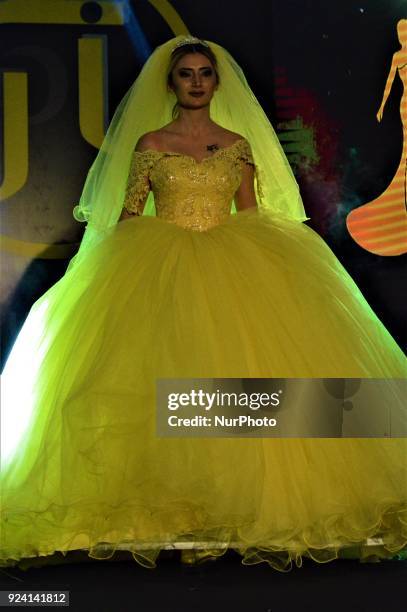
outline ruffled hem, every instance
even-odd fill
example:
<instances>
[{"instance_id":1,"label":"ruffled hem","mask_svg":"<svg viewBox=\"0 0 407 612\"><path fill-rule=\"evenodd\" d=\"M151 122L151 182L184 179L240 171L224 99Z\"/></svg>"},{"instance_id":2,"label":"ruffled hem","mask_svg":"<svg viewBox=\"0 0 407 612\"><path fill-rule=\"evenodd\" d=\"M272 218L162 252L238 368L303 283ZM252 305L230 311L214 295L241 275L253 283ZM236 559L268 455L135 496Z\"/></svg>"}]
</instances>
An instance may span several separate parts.
<instances>
[{"instance_id":1,"label":"ruffled hem","mask_svg":"<svg viewBox=\"0 0 407 612\"><path fill-rule=\"evenodd\" d=\"M222 557L230 549L239 554L243 565L266 563L272 568L281 572L291 571L294 566L300 568L305 557L317 563L327 563L339 558L355 558L362 562L375 562L388 559L407 560L407 503L403 505L383 502L363 520L358 520L356 511L345 515L329 516L305 528L295 529L279 534L272 533L257 542L250 539L250 526L254 520L240 518L240 526L236 527L226 523L215 525L216 519L196 509L186 508L183 513L178 511L178 522L191 521L193 516L202 525L203 521L212 527L180 528L178 532L169 533L162 527L158 537L149 539L140 537L140 530L130 527L126 530L114 524L103 532L99 530L73 529L64 535L55 533L55 541L48 543L41 537L44 527L34 521L30 530L38 536L31 536L29 541L38 543L29 547L2 549L0 566L26 566L46 564L56 553L61 553L64 557L75 551L85 553L92 559L101 560L111 559L120 551L130 553L138 564L149 569L155 568L161 551L168 550L180 550L182 563L196 564ZM133 524L143 523L147 517L157 517L160 525L164 525L162 517L170 512L157 509L153 512L146 508L132 519ZM123 508L110 513L116 520L122 518L123 524L131 524L129 519L125 522ZM97 518L94 523L101 524ZM23 519L27 522L27 513ZM49 518L45 522L49 525Z\"/></svg>"},{"instance_id":2,"label":"ruffled hem","mask_svg":"<svg viewBox=\"0 0 407 612\"><path fill-rule=\"evenodd\" d=\"M192 543L183 542L178 545L155 544L151 549L146 545L122 543L113 548L102 545L97 551L103 550L103 556L92 554L89 550L81 549L40 554L36 557L24 557L17 561L11 560L5 563L6 567L17 567L24 570L51 565L58 565L63 563L126 560L133 560L139 565L147 569L156 569L160 563L159 557L175 553L179 555L179 562L184 565L195 566L222 558L231 551L241 556L241 565L253 565L263 563L267 563L271 569L284 573L292 571L294 567L301 568L305 559L310 559L313 563L324 564L340 559L357 560L361 563L376 563L384 561L407 561L407 546L396 553L389 551L381 545L370 543L353 544L343 548L327 548L322 551L317 551L318 558L312 548L300 554L292 553L288 551L268 551L260 550L262 555L258 556L258 550L254 549L249 559L241 554L241 549L217 543L210 543L210 548L204 548Z\"/></svg>"}]
</instances>

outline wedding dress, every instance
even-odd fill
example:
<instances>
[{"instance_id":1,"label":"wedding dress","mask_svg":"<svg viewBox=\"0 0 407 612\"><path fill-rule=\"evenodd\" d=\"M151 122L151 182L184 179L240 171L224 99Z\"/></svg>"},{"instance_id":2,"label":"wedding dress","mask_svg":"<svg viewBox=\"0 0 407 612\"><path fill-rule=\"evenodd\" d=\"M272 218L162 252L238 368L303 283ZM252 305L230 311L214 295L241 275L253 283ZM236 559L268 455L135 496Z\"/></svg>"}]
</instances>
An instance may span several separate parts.
<instances>
[{"instance_id":1,"label":"wedding dress","mask_svg":"<svg viewBox=\"0 0 407 612\"><path fill-rule=\"evenodd\" d=\"M221 555L230 547L239 552L245 564L263 561L284 572L307 556L320 563L335 559L344 547L359 546L360 558L369 557L368 539L376 538L375 555L384 558L393 556L407 544L407 439L342 438L168 438L156 436L156 380L161 378L318 377L404 378L407 359L327 244L311 227L253 208L230 214L231 202L241 179L243 164L254 164L249 141L243 138L199 161L183 153L150 151L133 152L125 203L127 210L139 213L149 187L139 179L147 174L155 197L156 216L135 216L120 222L34 304L5 368L3 418L7 433L2 480L2 515L0 554L3 565L60 551L87 550L92 557L107 558L117 549L131 550L136 561L152 568L162 547L187 542L207 556Z\"/></svg>"}]
</instances>

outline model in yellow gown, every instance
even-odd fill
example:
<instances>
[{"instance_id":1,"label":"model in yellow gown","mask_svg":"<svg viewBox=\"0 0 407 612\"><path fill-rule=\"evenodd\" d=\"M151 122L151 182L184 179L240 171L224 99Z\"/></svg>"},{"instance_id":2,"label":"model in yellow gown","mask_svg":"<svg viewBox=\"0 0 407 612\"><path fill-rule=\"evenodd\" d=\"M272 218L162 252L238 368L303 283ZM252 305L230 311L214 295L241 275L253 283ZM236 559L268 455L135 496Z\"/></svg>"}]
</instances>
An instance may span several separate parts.
<instances>
[{"instance_id":1,"label":"model in yellow gown","mask_svg":"<svg viewBox=\"0 0 407 612\"><path fill-rule=\"evenodd\" d=\"M343 548L358 546L361 558L369 555L368 538L377 538L376 556L392 557L407 544L407 440L403 439L158 438L156 434L155 380L159 378L246 377L405 377L406 358L326 243L308 226L249 209L230 214L231 201L240 182L243 165L253 163L250 143L244 138L198 162L188 155L154 151L134 152L124 206L134 212L146 196L146 184L138 179L148 173L158 216L136 216L118 223L94 248L35 304L6 365L5 382L12 396L3 416L9 421L9 459L3 470L1 556L5 565L29 557L81 549L98 558L109 557L116 548L130 550L138 562L152 568L162 547L186 541L209 555L220 555L230 547L238 551L246 564L264 561L284 572L307 555L320 563L335 559ZM10 441L13 432L18 449Z\"/></svg>"}]
</instances>

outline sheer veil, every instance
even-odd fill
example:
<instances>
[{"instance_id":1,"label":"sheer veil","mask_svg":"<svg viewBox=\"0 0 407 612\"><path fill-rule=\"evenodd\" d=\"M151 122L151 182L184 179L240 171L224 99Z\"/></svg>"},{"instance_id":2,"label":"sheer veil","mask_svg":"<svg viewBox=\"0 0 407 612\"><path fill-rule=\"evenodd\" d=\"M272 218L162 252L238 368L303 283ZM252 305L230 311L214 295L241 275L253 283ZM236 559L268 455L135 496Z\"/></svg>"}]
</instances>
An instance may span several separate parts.
<instances>
[{"instance_id":1,"label":"sheer veil","mask_svg":"<svg viewBox=\"0 0 407 612\"><path fill-rule=\"evenodd\" d=\"M157 47L143 67L139 75L117 108L101 148L88 174L79 203L74 209L74 218L88 223L77 255L71 260L68 270L117 223L122 209L132 153L139 138L145 133L159 128L172 120L172 110L175 100L174 94L167 89L166 77L172 51L175 45L186 38L182 34ZM300 222L307 220L297 183L273 128L262 108L249 86L242 70L230 54L221 46L209 41L205 41L216 55L220 80L220 85L212 99L210 113L213 120L226 128L239 133L247 139L251 146L256 166L255 187L259 210L265 210L282 218ZM154 196L150 192L144 211L144 215L155 215ZM237 211L233 205L232 212Z\"/></svg>"}]
</instances>

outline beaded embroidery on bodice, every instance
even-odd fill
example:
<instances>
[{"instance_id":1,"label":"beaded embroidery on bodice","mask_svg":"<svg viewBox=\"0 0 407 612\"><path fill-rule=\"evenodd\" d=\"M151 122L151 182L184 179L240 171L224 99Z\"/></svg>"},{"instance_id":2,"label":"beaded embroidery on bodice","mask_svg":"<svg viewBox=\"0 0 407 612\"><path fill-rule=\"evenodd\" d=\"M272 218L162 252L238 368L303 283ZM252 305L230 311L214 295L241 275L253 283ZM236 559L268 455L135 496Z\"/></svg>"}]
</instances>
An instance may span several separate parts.
<instances>
[{"instance_id":1,"label":"beaded embroidery on bodice","mask_svg":"<svg viewBox=\"0 0 407 612\"><path fill-rule=\"evenodd\" d=\"M147 150L142 152L134 151L127 186L124 206L129 213L141 214L147 194L151 187L154 197L157 217L189 229L203 231L218 224L230 215L232 201L242 179L242 161L254 165L249 143L243 138L227 147L216 150L213 154L199 161L189 155L173 152L162 152L154 150Z\"/></svg>"}]
</instances>

